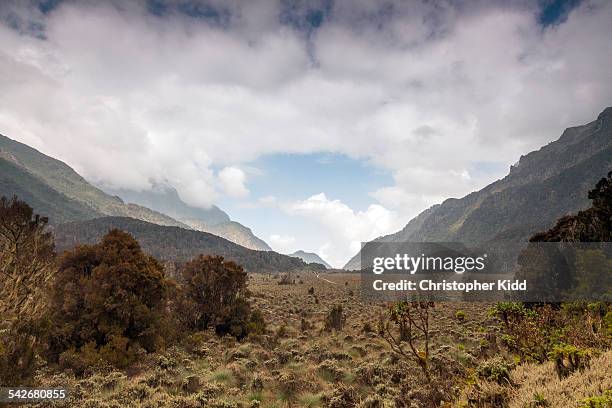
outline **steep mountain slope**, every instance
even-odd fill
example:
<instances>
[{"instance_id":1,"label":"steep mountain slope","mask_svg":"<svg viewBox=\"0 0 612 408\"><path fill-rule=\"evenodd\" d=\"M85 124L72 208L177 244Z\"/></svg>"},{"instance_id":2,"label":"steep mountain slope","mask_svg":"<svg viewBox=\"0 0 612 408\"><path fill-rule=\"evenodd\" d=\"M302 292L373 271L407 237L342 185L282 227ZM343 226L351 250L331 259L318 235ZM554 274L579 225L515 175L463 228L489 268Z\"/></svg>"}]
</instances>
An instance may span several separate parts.
<instances>
[{"instance_id":1,"label":"steep mountain slope","mask_svg":"<svg viewBox=\"0 0 612 408\"><path fill-rule=\"evenodd\" d=\"M406 227L397 233L379 238L378 241L412 242L427 241L478 243L497 242L512 245L526 241L535 232L550 228L558 218L588 207L587 191L612 168L612 107L604 110L595 121L585 125L567 129L559 139L533 152L521 157L517 165L512 166L508 176L460 199L450 199L425 211L408 223ZM358 254L345 265L345 269L359 269L360 261Z\"/></svg>"},{"instance_id":2,"label":"steep mountain slope","mask_svg":"<svg viewBox=\"0 0 612 408\"><path fill-rule=\"evenodd\" d=\"M272 251L266 242L255 236L249 228L231 220L229 216L215 205L208 210L189 206L181 200L175 188L159 188L154 191L137 192L129 190L118 190L107 193L89 183L65 163L43 154L33 148L4 136L0 134L0 158L4 161L3 166L9 166L11 170L3 173L0 186L0 195L17 195L27 201L36 211L49 217L52 224L89 219L104 216L125 216L162 225L190 228L214 234L250 249L266 251Z\"/></svg>"},{"instance_id":3,"label":"steep mountain slope","mask_svg":"<svg viewBox=\"0 0 612 408\"><path fill-rule=\"evenodd\" d=\"M162 225L170 225L186 227L186 225L168 216L141 206L133 204L125 204L120 198L112 196L93 186L66 164L42 153L26 145L4 136L0 134L0 150L5 158L10 156L14 164L19 166L39 179L51 189L65 196L69 199L89 208L95 214L132 217L156 223ZM36 211L44 212L31 203ZM67 209L64 214L68 216L72 213ZM78 215L73 220L81 219ZM7 194L0 190L0 194ZM51 222L56 222L52 217ZM26 191L27 186L23 186Z\"/></svg>"},{"instance_id":4,"label":"steep mountain slope","mask_svg":"<svg viewBox=\"0 0 612 408\"><path fill-rule=\"evenodd\" d=\"M71 199L51 188L42 180L14 162L0 156L0 194L9 197L16 195L34 208L37 213L49 217L53 222L58 223L76 220L83 220L102 216L89 207Z\"/></svg>"},{"instance_id":5,"label":"steep mountain slope","mask_svg":"<svg viewBox=\"0 0 612 408\"><path fill-rule=\"evenodd\" d=\"M227 240L208 233L169 226L162 226L135 219L123 217L104 217L91 220L62 224L55 228L54 233L57 247L59 251L71 248L79 244L90 244L98 242L105 233L114 228L120 229L131 234L135 237L146 252L161 260L170 261L186 261L200 254L212 254L221 255L242 265L249 271L262 272L281 272L299 269L306 267L305 263L299 259L269 251L258 251L247 249Z\"/></svg>"},{"instance_id":6,"label":"steep mountain slope","mask_svg":"<svg viewBox=\"0 0 612 408\"><path fill-rule=\"evenodd\" d=\"M612 242L612 172L609 172L606 178L602 178L593 189L589 191L588 198L593 202L591 207L576 214L565 216L558 220L554 227L547 231L539 232L530 238L530 242Z\"/></svg>"},{"instance_id":7,"label":"steep mountain slope","mask_svg":"<svg viewBox=\"0 0 612 408\"><path fill-rule=\"evenodd\" d=\"M324 265L328 269L333 268L317 254L310 252L306 252L302 250L299 250L289 255L289 256L296 257L302 260L307 263L314 263Z\"/></svg>"},{"instance_id":8,"label":"steep mountain slope","mask_svg":"<svg viewBox=\"0 0 612 408\"><path fill-rule=\"evenodd\" d=\"M209 209L203 209L191 206L182 201L176 190L171 187L159 187L151 191L138 192L130 190L106 190L111 194L121 197L124 201L141 205L168 215L194 229L216 235L250 249L266 251L272 251L268 244L253 234L251 230L238 222L232 221L228 215L217 206L213 206Z\"/></svg>"}]
</instances>

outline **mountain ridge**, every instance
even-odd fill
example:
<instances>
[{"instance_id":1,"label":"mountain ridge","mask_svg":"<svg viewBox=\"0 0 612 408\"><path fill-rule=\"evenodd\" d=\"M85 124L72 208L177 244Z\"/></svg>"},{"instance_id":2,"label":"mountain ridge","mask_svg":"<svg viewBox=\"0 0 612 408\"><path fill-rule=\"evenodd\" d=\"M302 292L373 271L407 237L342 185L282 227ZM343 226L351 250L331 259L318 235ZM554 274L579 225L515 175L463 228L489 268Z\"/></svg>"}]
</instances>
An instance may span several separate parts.
<instances>
[{"instance_id":1,"label":"mountain ridge","mask_svg":"<svg viewBox=\"0 0 612 408\"><path fill-rule=\"evenodd\" d=\"M90 208L95 214L114 216L126 216L141 219L163 225L169 225L187 227L186 225L166 215L135 204L126 204L119 198L108 194L88 182L67 164L43 153L27 145L0 134L0 148L5 158L10 155L14 160L15 165L18 165L44 182L52 189L62 194L70 199Z\"/></svg>"},{"instance_id":2,"label":"mountain ridge","mask_svg":"<svg viewBox=\"0 0 612 408\"><path fill-rule=\"evenodd\" d=\"M332 269L332 266L329 264L317 254L313 252L307 252L302 250L298 250L288 256L296 257L300 259L309 264L313 263L320 264L324 266L328 269Z\"/></svg>"},{"instance_id":3,"label":"mountain ridge","mask_svg":"<svg viewBox=\"0 0 612 408\"><path fill-rule=\"evenodd\" d=\"M469 243L502 242L511 245L520 242L526 242L530 234L550 228L559 217L585 209L588 205L587 190L612 168L612 107L602 110L595 121L566 129L559 138L536 150L522 156L505 177L461 198L451 198L433 206L416 216L401 231L378 238L374 241L403 241L410 242L431 241L448 242L455 241ZM359 252L345 265L343 269L355 270L360 268Z\"/></svg>"},{"instance_id":4,"label":"mountain ridge","mask_svg":"<svg viewBox=\"0 0 612 408\"><path fill-rule=\"evenodd\" d=\"M282 272L303 269L307 267L306 263L299 259L271 251L257 251L246 248L225 239L209 233L173 226L164 226L127 217L103 217L94 219L60 224L53 230L58 250L65 250L73 248L77 245L97 243L109 230L119 229L129 233L137 240L145 252L163 261L180 262L185 262L201 254L206 255L220 255L241 265L249 271L264 272Z\"/></svg>"},{"instance_id":5,"label":"mountain ridge","mask_svg":"<svg viewBox=\"0 0 612 408\"><path fill-rule=\"evenodd\" d=\"M214 234L250 249L266 251L273 250L265 241L255 235L251 229L235 221L231 220L230 216L218 207L214 205L207 209L190 206L181 199L176 189L170 186L156 186L150 191L137 191L123 189L115 190L107 190L108 193L115 195L128 202L132 202L152 209L168 215L193 229Z\"/></svg>"},{"instance_id":6,"label":"mountain ridge","mask_svg":"<svg viewBox=\"0 0 612 408\"><path fill-rule=\"evenodd\" d=\"M175 219L198 219L209 225L213 225L231 221L229 215L214 204L209 209L205 209L191 206L185 203L181 198L176 189L170 186L165 186L155 185L151 190L145 191L137 191L126 189L113 189L101 188L109 194L119 197L124 201L133 203L147 207L165 214Z\"/></svg>"},{"instance_id":7,"label":"mountain ridge","mask_svg":"<svg viewBox=\"0 0 612 408\"><path fill-rule=\"evenodd\" d=\"M89 207L64 195L48 186L44 181L24 168L14 162L0 156L0 195L4 195L8 197L16 196L27 202L39 213L49 218L56 223L66 222L76 220L83 220L98 217L102 215Z\"/></svg>"},{"instance_id":8,"label":"mountain ridge","mask_svg":"<svg viewBox=\"0 0 612 408\"><path fill-rule=\"evenodd\" d=\"M250 249L262 251L272 251L272 248L263 240L255 235L251 229L235 221L230 221L212 225L207 225L202 223L198 220L186 219L181 219L182 222L197 230L210 233L221 237Z\"/></svg>"},{"instance_id":9,"label":"mountain ridge","mask_svg":"<svg viewBox=\"0 0 612 408\"><path fill-rule=\"evenodd\" d=\"M229 215L215 205L208 209L193 207L183 202L176 190L168 186L156 186L153 191L136 192L129 190L104 190L91 184L67 164L43 153L27 145L0 134L0 160L5 161L4 166L7 170L3 175L0 193L27 198L35 210L50 217L51 223L77 221L105 216L125 216L162 225L191 228L216 235L248 248L256 250L268 251L272 250L266 242L259 238L247 227L230 219ZM55 206L41 195L43 191L49 196L54 196ZM22 181L9 180L11 175ZM60 204L71 210L62 210ZM31 176L25 176L22 172L27 172ZM37 191L36 196L32 195L32 191ZM42 187L45 183L48 188Z\"/></svg>"}]
</instances>

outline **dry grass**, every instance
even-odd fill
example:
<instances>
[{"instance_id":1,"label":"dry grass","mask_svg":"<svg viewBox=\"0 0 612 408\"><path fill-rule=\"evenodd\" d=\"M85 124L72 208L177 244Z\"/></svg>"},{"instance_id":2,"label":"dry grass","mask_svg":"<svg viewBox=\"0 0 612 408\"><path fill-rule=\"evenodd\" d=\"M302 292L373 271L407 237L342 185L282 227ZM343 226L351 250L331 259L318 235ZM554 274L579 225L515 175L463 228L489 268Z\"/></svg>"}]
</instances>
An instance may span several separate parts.
<instances>
[{"instance_id":1,"label":"dry grass","mask_svg":"<svg viewBox=\"0 0 612 408\"><path fill-rule=\"evenodd\" d=\"M530 364L517 367L512 373L512 379L519 385L510 402L509 408L524 408L533 402L535 394L541 397L552 407L577 407L584 398L601 395L607 390L612 390L612 351L608 351L591 361L590 368L583 371L578 371L561 380L557 377L553 362L537 365Z\"/></svg>"},{"instance_id":2,"label":"dry grass","mask_svg":"<svg viewBox=\"0 0 612 408\"><path fill-rule=\"evenodd\" d=\"M237 342L229 338L218 338L211 333L193 334L187 345L177 345L160 354L148 355L138 364L123 372L110 371L79 379L51 368L44 368L38 376L41 386L68 387L71 391L71 400L53 406L66 407L299 407L351 406L374 407L408 406L397 404L398 398L406 396L406 386L417 388L423 383L422 374L415 364L399 360L376 333L378 317L386 307L363 302L359 295L359 274L328 274L323 278L336 283L330 283L309 274L297 274L295 280L304 284L279 285L274 277L254 274L249 281L253 304L262 310L268 325L268 334ZM437 304L432 313L432 355L457 376L439 386L456 395L469 388L468 380L482 361L505 354L496 335L496 323L487 315L488 303ZM582 398L600 393L611 386L612 354L608 352L592 362L591 369L559 381L551 364L520 366L511 372L514 387L480 381L481 393L506 392L511 407L525 408L535 393L540 393L555 407L573 407ZM341 305L347 321L341 332L324 331L325 316L334 305ZM426 393L412 397L413 407L428 407ZM464 406L461 401L457 399L452 406ZM500 407L483 403L481 407ZM314 286L314 294L307 293ZM457 310L463 311L458 319ZM368 325L372 331L364 331Z\"/></svg>"}]
</instances>

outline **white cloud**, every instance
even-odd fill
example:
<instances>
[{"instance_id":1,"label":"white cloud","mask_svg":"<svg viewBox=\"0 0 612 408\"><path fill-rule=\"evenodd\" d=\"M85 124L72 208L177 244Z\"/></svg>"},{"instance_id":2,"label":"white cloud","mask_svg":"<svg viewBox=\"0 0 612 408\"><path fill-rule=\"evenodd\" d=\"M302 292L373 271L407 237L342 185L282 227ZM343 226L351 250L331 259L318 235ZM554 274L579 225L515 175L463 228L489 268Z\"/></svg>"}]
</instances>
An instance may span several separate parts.
<instances>
[{"instance_id":1,"label":"white cloud","mask_svg":"<svg viewBox=\"0 0 612 408\"><path fill-rule=\"evenodd\" d=\"M325 233L325 244L321 247L328 262L335 267L342 267L346 261L360 249L361 243L396 231L401 228L406 221L396 213L376 204L371 205L364 211L355 211L339 200L330 200L323 192L303 200L285 204L283 208L287 213L305 217L317 223Z\"/></svg>"},{"instance_id":2,"label":"white cloud","mask_svg":"<svg viewBox=\"0 0 612 408\"><path fill-rule=\"evenodd\" d=\"M292 250L293 245L296 241L296 238L292 236L288 236L276 234L272 234L269 238L270 246L276 251L282 253L291 253L296 250Z\"/></svg>"},{"instance_id":3,"label":"white cloud","mask_svg":"<svg viewBox=\"0 0 612 408\"><path fill-rule=\"evenodd\" d=\"M592 120L612 99L612 1L586 0L570 13L565 22L544 28L537 23L535 6L502 2L461 2L458 6L433 2L394 2L391 15L375 2L335 1L331 18L309 36L279 22L279 2L215 2L233 17L224 27L174 13L162 18L146 13L143 2L126 3L117 8L110 2L63 2L45 17L25 1L0 4L0 22L19 15L22 22L19 30L0 23L0 132L64 160L97 184L144 190L157 183L171 183L190 204L207 207L222 194L244 198L248 191L239 173L232 170L227 181L215 176L212 168L242 168L250 175L247 163L265 154L333 152L364 160L393 174L394 184L369 193L383 205L360 213L336 205L311 203L310 214L334 213L380 231L369 219L391 210L401 218L414 214L444 197L461 196L490 182L500 174L473 175L472 163L485 159L508 166L521 155L558 137L563 128ZM342 248L369 234L353 233L370 229L347 223L340 226L348 229ZM46 41L25 33L33 21L42 24Z\"/></svg>"},{"instance_id":4,"label":"white cloud","mask_svg":"<svg viewBox=\"0 0 612 408\"><path fill-rule=\"evenodd\" d=\"M396 186L389 187L385 187L377 190L370 194L385 207L395 211L399 211L406 216L411 217L418 215L418 209L427 208L437 203L441 202L447 197L435 195L420 194L416 192L405 191L402 187ZM412 209L416 209L411 212Z\"/></svg>"},{"instance_id":5,"label":"white cloud","mask_svg":"<svg viewBox=\"0 0 612 408\"><path fill-rule=\"evenodd\" d=\"M236 198L243 198L249 195L249 190L245 187L246 177L245 172L239 168L230 166L222 169L219 173L218 177L223 190L228 196Z\"/></svg>"}]
</instances>

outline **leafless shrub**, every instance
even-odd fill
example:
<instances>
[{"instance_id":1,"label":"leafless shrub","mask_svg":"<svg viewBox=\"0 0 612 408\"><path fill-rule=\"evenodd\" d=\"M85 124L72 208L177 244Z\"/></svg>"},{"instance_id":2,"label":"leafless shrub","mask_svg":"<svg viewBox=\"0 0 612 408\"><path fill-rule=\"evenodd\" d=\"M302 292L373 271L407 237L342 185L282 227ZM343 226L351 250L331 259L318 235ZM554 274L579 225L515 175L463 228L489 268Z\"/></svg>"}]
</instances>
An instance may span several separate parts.
<instances>
[{"instance_id":1,"label":"leafless shrub","mask_svg":"<svg viewBox=\"0 0 612 408\"><path fill-rule=\"evenodd\" d=\"M295 281L290 273L284 273L280 275L280 278L278 282L279 285L288 285L293 284L296 282Z\"/></svg>"},{"instance_id":2,"label":"leafless shrub","mask_svg":"<svg viewBox=\"0 0 612 408\"><path fill-rule=\"evenodd\" d=\"M434 307L433 302L399 302L389 307L386 319L381 322L380 330L383 334L382 336L390 346L393 352L402 358L416 362L423 372L428 381L431 379L429 370L430 316L430 309ZM393 326L399 328L399 335L394 333Z\"/></svg>"},{"instance_id":3,"label":"leafless shrub","mask_svg":"<svg viewBox=\"0 0 612 408\"><path fill-rule=\"evenodd\" d=\"M48 219L33 213L32 207L14 197L10 200L3 196L0 200L0 277L0 315L3 321L10 319L21 319L26 316L30 317L43 306L44 292L46 285L54 275L54 270L52 266L54 259L54 244L52 234L46 230Z\"/></svg>"}]
</instances>

